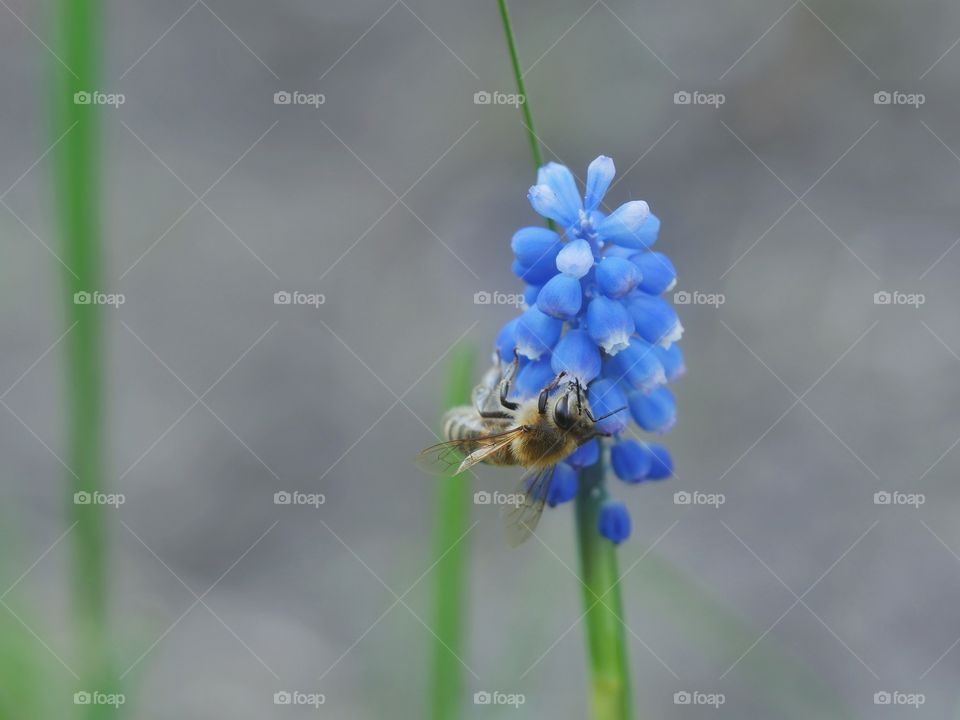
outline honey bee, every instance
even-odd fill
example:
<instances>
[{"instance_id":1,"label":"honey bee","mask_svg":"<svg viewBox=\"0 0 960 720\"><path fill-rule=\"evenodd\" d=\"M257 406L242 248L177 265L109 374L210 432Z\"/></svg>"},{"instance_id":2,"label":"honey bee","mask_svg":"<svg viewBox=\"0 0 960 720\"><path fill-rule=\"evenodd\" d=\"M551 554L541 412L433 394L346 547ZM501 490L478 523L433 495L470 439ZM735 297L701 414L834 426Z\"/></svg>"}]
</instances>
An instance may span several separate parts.
<instances>
[{"instance_id":1,"label":"honey bee","mask_svg":"<svg viewBox=\"0 0 960 720\"><path fill-rule=\"evenodd\" d=\"M450 476L458 475L479 463L506 466L523 466L526 470L515 492L522 500L504 510L508 543L515 547L530 537L540 519L557 463L593 437L608 436L597 428L595 423L627 408L620 408L599 418L593 416L582 384L577 380L564 382L567 374L561 371L536 397L520 403L507 399L520 364L516 352L513 361L504 369L500 363L491 368L472 394L473 405L450 408L442 418L442 428L445 441L424 450L417 456L418 465L427 471Z\"/></svg>"}]
</instances>

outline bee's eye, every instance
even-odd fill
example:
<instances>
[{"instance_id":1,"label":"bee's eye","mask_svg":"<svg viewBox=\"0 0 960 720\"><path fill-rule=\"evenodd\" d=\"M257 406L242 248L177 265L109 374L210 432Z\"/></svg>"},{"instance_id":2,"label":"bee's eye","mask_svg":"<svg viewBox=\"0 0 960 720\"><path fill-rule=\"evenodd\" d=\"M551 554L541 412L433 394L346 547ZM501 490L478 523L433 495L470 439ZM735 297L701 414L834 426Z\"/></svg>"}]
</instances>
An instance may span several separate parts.
<instances>
[{"instance_id":1,"label":"bee's eye","mask_svg":"<svg viewBox=\"0 0 960 720\"><path fill-rule=\"evenodd\" d=\"M575 423L575 419L571 416L568 400L570 396L565 394L557 401L554 411L554 420L557 426L564 430L568 430L572 428Z\"/></svg>"}]
</instances>

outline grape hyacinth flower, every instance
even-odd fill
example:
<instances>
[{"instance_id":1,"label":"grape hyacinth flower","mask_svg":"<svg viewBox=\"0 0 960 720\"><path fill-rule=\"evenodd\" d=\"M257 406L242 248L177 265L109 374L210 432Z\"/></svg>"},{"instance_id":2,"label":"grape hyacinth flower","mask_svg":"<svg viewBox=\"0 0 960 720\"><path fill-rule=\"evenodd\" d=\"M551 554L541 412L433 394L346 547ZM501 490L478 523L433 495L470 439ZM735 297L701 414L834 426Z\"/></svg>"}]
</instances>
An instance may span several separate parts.
<instances>
[{"instance_id":1,"label":"grape hyacinth flower","mask_svg":"<svg viewBox=\"0 0 960 720\"><path fill-rule=\"evenodd\" d=\"M521 364L513 392L518 401L534 396L561 370L586 385L592 409L598 418L625 405L636 424L647 433L665 434L676 422L676 404L667 386L685 373L683 356L678 345L683 329L673 307L660 296L675 287L676 271L666 255L650 250L656 241L661 223L644 201L628 201L607 214L599 208L616 172L612 159L600 155L589 166L583 197L569 168L553 161L541 167L527 197L536 213L556 223L561 232L534 226L519 229L512 238L513 272L526 283L527 310L504 325L496 340L496 356L510 363L516 350ZM626 437L628 414L621 411L598 423L598 429L614 436L610 458L615 475L626 484L670 478L674 468L669 454L664 447ZM547 504L554 506L575 497L577 472L599 461L601 445L593 440L572 453L558 468ZM630 534L630 516L622 503L608 499L598 519L598 532L617 545Z\"/></svg>"}]
</instances>

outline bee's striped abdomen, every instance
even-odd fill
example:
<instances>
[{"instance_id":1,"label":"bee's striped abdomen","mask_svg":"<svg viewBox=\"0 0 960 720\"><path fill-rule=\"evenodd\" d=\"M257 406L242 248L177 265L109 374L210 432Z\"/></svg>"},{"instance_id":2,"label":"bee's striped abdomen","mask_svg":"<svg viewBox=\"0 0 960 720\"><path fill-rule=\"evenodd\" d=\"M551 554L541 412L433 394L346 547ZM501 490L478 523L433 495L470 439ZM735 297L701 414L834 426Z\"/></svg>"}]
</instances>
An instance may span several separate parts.
<instances>
[{"instance_id":1,"label":"bee's striped abdomen","mask_svg":"<svg viewBox=\"0 0 960 720\"><path fill-rule=\"evenodd\" d=\"M443 435L445 440L468 440L484 434L489 434L490 430L474 408L467 406L453 407L443 417Z\"/></svg>"},{"instance_id":2,"label":"bee's striped abdomen","mask_svg":"<svg viewBox=\"0 0 960 720\"><path fill-rule=\"evenodd\" d=\"M443 417L442 426L444 439L448 441L467 441L461 449L465 453L469 453L479 448L480 444L469 441L505 431L510 427L510 422L505 420L487 419L480 417L475 408L468 406L461 406L450 409ZM495 465L516 465L515 460L509 446L484 459L485 463Z\"/></svg>"}]
</instances>

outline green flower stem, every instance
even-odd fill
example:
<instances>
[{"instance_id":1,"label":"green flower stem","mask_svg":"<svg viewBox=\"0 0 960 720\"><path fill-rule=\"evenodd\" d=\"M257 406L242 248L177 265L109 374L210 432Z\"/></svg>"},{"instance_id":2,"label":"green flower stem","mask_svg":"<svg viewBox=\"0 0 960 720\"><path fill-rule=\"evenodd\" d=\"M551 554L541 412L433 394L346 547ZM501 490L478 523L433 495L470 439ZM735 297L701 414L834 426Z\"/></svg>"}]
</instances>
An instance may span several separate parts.
<instances>
[{"instance_id":1,"label":"green flower stem","mask_svg":"<svg viewBox=\"0 0 960 720\"><path fill-rule=\"evenodd\" d=\"M535 128L532 115L530 99L527 94L523 75L519 62L514 35L508 9L505 0L498 0L498 3L516 85L518 93L524 98L524 102L520 106L535 168L539 169L543 164L539 141ZM552 230L556 230L554 221L547 219L546 224Z\"/></svg>"},{"instance_id":2,"label":"green flower stem","mask_svg":"<svg viewBox=\"0 0 960 720\"><path fill-rule=\"evenodd\" d=\"M623 618L621 594L619 589L616 552L613 544L600 536L597 527L600 506L606 497L604 461L600 459L597 464L581 472L579 489L575 504L575 508L584 602L591 688L591 709L593 720L629 720L632 715L627 649L622 624L618 618ZM537 170L543 164L540 148L532 117L531 104L527 95L517 53L515 40L505 0L498 0L503 25L518 92L525 97L526 102L521 106L534 165ZM548 221L547 225L554 230L553 222Z\"/></svg>"},{"instance_id":3,"label":"green flower stem","mask_svg":"<svg viewBox=\"0 0 960 720\"><path fill-rule=\"evenodd\" d=\"M602 456L598 463L581 471L579 488L575 503L576 524L582 581L591 686L591 707L593 720L627 720L632 717L632 704L627 651L622 621L623 614L617 558L614 545L599 534L597 524L600 508L606 498L604 462Z\"/></svg>"},{"instance_id":4,"label":"green flower stem","mask_svg":"<svg viewBox=\"0 0 960 720\"><path fill-rule=\"evenodd\" d=\"M434 541L435 557L441 558L433 571L435 579L434 621L432 625L437 635L432 650L430 717L434 720L452 720L459 716L463 701L463 682L461 666L454 658L462 655L466 612L467 548L463 536L469 531L470 499L471 488L463 477L437 477L434 495L435 499ZM468 347L455 351L449 365L443 408L468 404L473 374L473 349Z\"/></svg>"},{"instance_id":5,"label":"green flower stem","mask_svg":"<svg viewBox=\"0 0 960 720\"><path fill-rule=\"evenodd\" d=\"M107 668L107 585L104 505L74 503L74 492L103 492L103 375L101 363L102 310L95 304L75 304L75 292L105 290L101 284L99 143L96 104L75 104L74 93L97 89L101 18L99 0L56 0L54 9L58 59L52 59L53 69L52 131L56 144L54 152L54 178L59 229L62 238L63 284L67 327L71 328L66 337L66 435L68 439L67 463L71 469L66 493L74 554L72 566L72 600L85 683L97 683L94 687L103 691Z\"/></svg>"},{"instance_id":6,"label":"green flower stem","mask_svg":"<svg viewBox=\"0 0 960 720\"><path fill-rule=\"evenodd\" d=\"M539 168L543 163L538 139L536 134L529 102L526 91L522 72L520 68L516 45L508 10L505 0L498 0L499 7L518 92L526 101L520 106L527 132L535 167Z\"/></svg>"}]
</instances>

